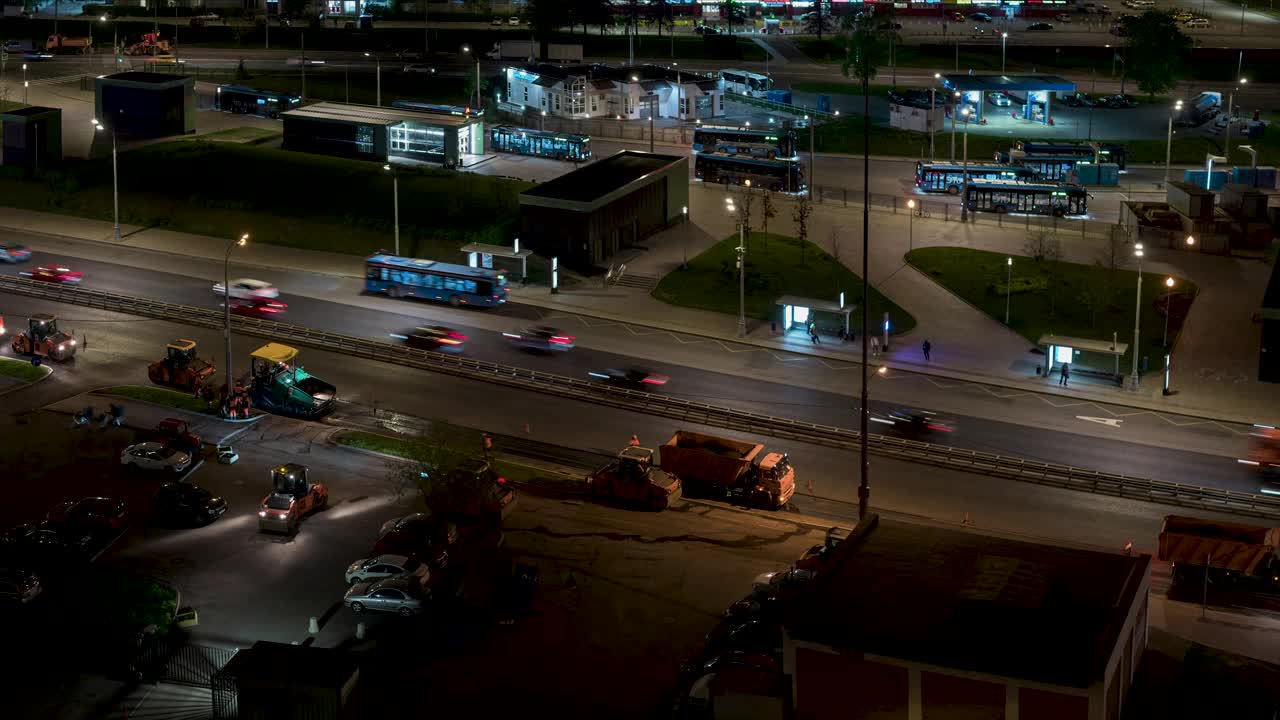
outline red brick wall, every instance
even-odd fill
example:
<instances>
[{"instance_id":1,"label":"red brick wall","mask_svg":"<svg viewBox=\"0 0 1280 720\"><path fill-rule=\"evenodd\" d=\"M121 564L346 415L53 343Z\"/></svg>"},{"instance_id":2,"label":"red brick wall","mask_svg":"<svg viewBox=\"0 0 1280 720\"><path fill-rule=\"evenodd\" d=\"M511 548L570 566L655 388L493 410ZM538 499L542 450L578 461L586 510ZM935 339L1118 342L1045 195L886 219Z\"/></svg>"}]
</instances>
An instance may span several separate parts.
<instances>
[{"instance_id":1,"label":"red brick wall","mask_svg":"<svg viewBox=\"0 0 1280 720\"><path fill-rule=\"evenodd\" d=\"M1088 698L1083 696L1074 696L1050 691L1025 688L1020 688L1018 695L1019 717L1031 720L1088 720Z\"/></svg>"},{"instance_id":2,"label":"red brick wall","mask_svg":"<svg viewBox=\"0 0 1280 720\"><path fill-rule=\"evenodd\" d=\"M908 671L904 668L866 660L857 655L837 655L799 648L796 652L796 720L905 720L908 716Z\"/></svg>"},{"instance_id":3,"label":"red brick wall","mask_svg":"<svg viewBox=\"0 0 1280 720\"><path fill-rule=\"evenodd\" d=\"M1001 684L921 671L921 695L923 707L923 720L1004 720L1006 691L1005 684ZM1039 719L1036 715L1020 715L1020 717Z\"/></svg>"}]
</instances>

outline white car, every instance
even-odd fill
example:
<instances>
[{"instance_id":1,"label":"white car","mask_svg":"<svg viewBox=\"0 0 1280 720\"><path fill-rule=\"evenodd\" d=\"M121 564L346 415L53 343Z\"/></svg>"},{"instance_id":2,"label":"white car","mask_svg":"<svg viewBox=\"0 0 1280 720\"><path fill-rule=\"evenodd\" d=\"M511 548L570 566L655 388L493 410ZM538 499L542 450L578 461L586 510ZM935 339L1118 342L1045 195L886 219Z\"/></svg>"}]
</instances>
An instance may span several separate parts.
<instances>
[{"instance_id":1,"label":"white car","mask_svg":"<svg viewBox=\"0 0 1280 720\"><path fill-rule=\"evenodd\" d=\"M122 453L120 462L124 465L146 469L179 472L186 470L191 465L191 456L172 447L156 442L145 442L128 446Z\"/></svg>"},{"instance_id":2,"label":"white car","mask_svg":"<svg viewBox=\"0 0 1280 720\"><path fill-rule=\"evenodd\" d=\"M1012 102L1009 96L1002 92L992 92L987 95L988 102L994 106L999 107L1011 107Z\"/></svg>"},{"instance_id":3,"label":"white car","mask_svg":"<svg viewBox=\"0 0 1280 720\"><path fill-rule=\"evenodd\" d=\"M1210 22L1208 19L1199 17L1194 17L1184 21L1184 26L1190 28L1210 28Z\"/></svg>"},{"instance_id":4,"label":"white car","mask_svg":"<svg viewBox=\"0 0 1280 720\"><path fill-rule=\"evenodd\" d=\"M411 64L405 66L401 71L405 73L416 73L431 74L435 72L435 67L425 64Z\"/></svg>"},{"instance_id":5,"label":"white car","mask_svg":"<svg viewBox=\"0 0 1280 720\"><path fill-rule=\"evenodd\" d=\"M518 16L511 16L508 20L508 26L518 26L522 23Z\"/></svg>"},{"instance_id":6,"label":"white car","mask_svg":"<svg viewBox=\"0 0 1280 720\"><path fill-rule=\"evenodd\" d=\"M348 584L377 581L382 579L404 575L413 577L419 583L425 585L428 578L428 568L418 560L402 555L386 554L375 557L358 560L350 564L345 574L345 579Z\"/></svg>"},{"instance_id":7,"label":"white car","mask_svg":"<svg viewBox=\"0 0 1280 720\"><path fill-rule=\"evenodd\" d=\"M279 290L268 283L258 280L242 278L231 281L231 289L230 296L235 299L272 299L279 297ZM213 286L213 292L218 295L225 295L226 292L222 283L218 283Z\"/></svg>"}]
</instances>

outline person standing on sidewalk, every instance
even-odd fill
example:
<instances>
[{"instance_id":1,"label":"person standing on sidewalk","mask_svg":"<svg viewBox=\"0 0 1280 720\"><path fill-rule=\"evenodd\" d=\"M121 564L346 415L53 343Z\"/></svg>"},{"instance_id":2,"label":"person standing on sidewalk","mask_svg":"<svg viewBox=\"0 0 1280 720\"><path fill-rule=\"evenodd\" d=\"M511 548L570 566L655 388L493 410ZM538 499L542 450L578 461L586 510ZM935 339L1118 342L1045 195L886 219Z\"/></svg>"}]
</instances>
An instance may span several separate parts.
<instances>
[{"instance_id":1,"label":"person standing on sidewalk","mask_svg":"<svg viewBox=\"0 0 1280 720\"><path fill-rule=\"evenodd\" d=\"M818 332L817 333L816 323L811 321L808 327L810 335L811 341L814 345L819 343Z\"/></svg>"},{"instance_id":2,"label":"person standing on sidewalk","mask_svg":"<svg viewBox=\"0 0 1280 720\"><path fill-rule=\"evenodd\" d=\"M1060 378L1059 385L1067 387L1070 373L1068 363L1063 363L1060 367Z\"/></svg>"},{"instance_id":3,"label":"person standing on sidewalk","mask_svg":"<svg viewBox=\"0 0 1280 720\"><path fill-rule=\"evenodd\" d=\"M923 341L922 348L923 356L926 361L931 361L931 343L927 339Z\"/></svg>"},{"instance_id":4,"label":"person standing on sidewalk","mask_svg":"<svg viewBox=\"0 0 1280 720\"><path fill-rule=\"evenodd\" d=\"M879 352L879 338L873 335L870 339L870 350L872 356L878 356Z\"/></svg>"}]
</instances>

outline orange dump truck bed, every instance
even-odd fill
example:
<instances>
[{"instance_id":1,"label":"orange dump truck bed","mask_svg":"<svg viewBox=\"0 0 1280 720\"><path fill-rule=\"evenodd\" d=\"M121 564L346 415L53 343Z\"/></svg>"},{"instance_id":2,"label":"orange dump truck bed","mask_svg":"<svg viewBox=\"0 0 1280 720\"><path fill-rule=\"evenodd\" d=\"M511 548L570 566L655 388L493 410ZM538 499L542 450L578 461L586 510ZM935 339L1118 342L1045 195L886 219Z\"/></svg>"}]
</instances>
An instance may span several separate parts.
<instances>
[{"instance_id":1,"label":"orange dump truck bed","mask_svg":"<svg viewBox=\"0 0 1280 720\"><path fill-rule=\"evenodd\" d=\"M1280 529L1210 521L1192 517L1171 515L1166 517L1159 538L1158 558L1165 561L1202 565L1250 574L1280 546Z\"/></svg>"},{"instance_id":2,"label":"orange dump truck bed","mask_svg":"<svg viewBox=\"0 0 1280 720\"><path fill-rule=\"evenodd\" d=\"M727 486L736 484L743 474L751 470L754 459L764 449L764 445L739 441L688 431L677 431L668 442L660 447L660 468L684 481L701 482Z\"/></svg>"}]
</instances>

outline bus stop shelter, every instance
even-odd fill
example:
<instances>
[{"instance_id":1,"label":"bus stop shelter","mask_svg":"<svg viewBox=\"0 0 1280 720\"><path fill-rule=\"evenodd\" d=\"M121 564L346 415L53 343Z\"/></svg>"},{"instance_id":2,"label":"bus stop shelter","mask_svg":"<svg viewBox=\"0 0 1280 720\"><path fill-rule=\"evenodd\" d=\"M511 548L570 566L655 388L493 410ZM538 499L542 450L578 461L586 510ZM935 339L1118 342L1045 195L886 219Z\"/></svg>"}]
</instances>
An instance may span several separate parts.
<instances>
[{"instance_id":1,"label":"bus stop shelter","mask_svg":"<svg viewBox=\"0 0 1280 720\"><path fill-rule=\"evenodd\" d=\"M843 317L843 328L847 335L849 331L849 320L851 312L856 309L856 305L844 305L842 292L840 302L833 302L828 300L789 295L784 295L775 302L782 310L782 317L783 333L789 332L794 326L805 327L812 321L814 312L825 312Z\"/></svg>"},{"instance_id":2,"label":"bus stop shelter","mask_svg":"<svg viewBox=\"0 0 1280 720\"><path fill-rule=\"evenodd\" d=\"M1087 352L1112 356L1114 361L1113 371L1116 378L1121 377L1119 367L1120 358L1128 351L1128 344L1116 341L1115 336L1111 341L1065 336L1043 335L1039 338L1038 345L1047 348L1047 361L1045 369L1046 378L1055 365L1074 364L1076 355L1082 352Z\"/></svg>"},{"instance_id":3,"label":"bus stop shelter","mask_svg":"<svg viewBox=\"0 0 1280 720\"><path fill-rule=\"evenodd\" d=\"M493 256L520 260L521 266L521 279L523 283L527 278L527 258L533 254L532 250L520 247L520 240L516 238L512 247L478 243L470 243L462 246L461 251L467 255L469 267L482 267L488 269L493 269Z\"/></svg>"}]
</instances>

